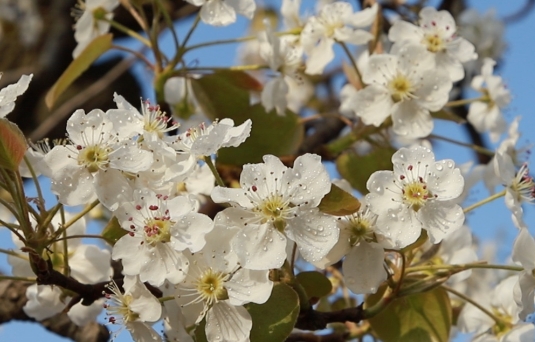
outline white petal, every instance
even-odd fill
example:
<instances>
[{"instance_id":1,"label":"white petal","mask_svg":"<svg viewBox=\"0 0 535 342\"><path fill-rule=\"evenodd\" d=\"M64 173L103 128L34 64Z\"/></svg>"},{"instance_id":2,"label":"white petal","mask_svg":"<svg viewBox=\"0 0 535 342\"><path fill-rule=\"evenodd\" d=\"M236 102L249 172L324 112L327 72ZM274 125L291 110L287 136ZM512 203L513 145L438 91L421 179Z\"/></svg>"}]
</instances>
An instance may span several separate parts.
<instances>
[{"instance_id":1,"label":"white petal","mask_svg":"<svg viewBox=\"0 0 535 342\"><path fill-rule=\"evenodd\" d=\"M382 282L387 279L387 274L383 266L384 260L384 250L379 244L362 242L358 245L353 247L349 254L345 257L343 264L343 271L347 287L353 292L357 294L362 294L375 293Z\"/></svg>"},{"instance_id":2,"label":"white petal","mask_svg":"<svg viewBox=\"0 0 535 342\"><path fill-rule=\"evenodd\" d=\"M519 233L514 243L513 247L512 256L512 260L519 263L529 272L535 269L535 239L531 235L527 229L520 229Z\"/></svg>"},{"instance_id":3,"label":"white petal","mask_svg":"<svg viewBox=\"0 0 535 342\"><path fill-rule=\"evenodd\" d=\"M296 205L304 205L307 201L306 207L316 207L320 203L322 198L330 191L331 187L330 178L325 168L321 162L321 156L314 154L305 154L297 158L294 163L293 169L287 171L283 177L283 184L287 181L292 187L293 192L291 202Z\"/></svg>"},{"instance_id":4,"label":"white petal","mask_svg":"<svg viewBox=\"0 0 535 342\"><path fill-rule=\"evenodd\" d=\"M397 103L393 108L392 116L393 124L393 130L396 134L412 138L419 138L428 136L433 131L433 120L428 110L420 106L413 100Z\"/></svg>"},{"instance_id":5,"label":"white petal","mask_svg":"<svg viewBox=\"0 0 535 342\"><path fill-rule=\"evenodd\" d=\"M269 280L269 271L265 270L250 270L242 268L234 274L230 281L225 283L225 288L228 290L229 300L232 305L242 305L251 302L262 304L268 300L271 294L273 286L273 282Z\"/></svg>"},{"instance_id":6,"label":"white petal","mask_svg":"<svg viewBox=\"0 0 535 342\"><path fill-rule=\"evenodd\" d=\"M334 40L326 37L322 37L316 46L315 45L309 53L308 51L308 58L306 61L306 68L305 73L312 75L321 74L328 63L332 61L334 57L333 44L334 46Z\"/></svg>"},{"instance_id":7,"label":"white petal","mask_svg":"<svg viewBox=\"0 0 535 342\"><path fill-rule=\"evenodd\" d=\"M399 42L408 41L413 42L418 44L423 40L424 34L421 28L414 25L413 24L403 20L396 20L390 29L388 35L389 40L395 43Z\"/></svg>"},{"instance_id":8,"label":"white petal","mask_svg":"<svg viewBox=\"0 0 535 342\"><path fill-rule=\"evenodd\" d=\"M225 300L214 305L207 313L205 330L208 341L223 341L242 342L249 341L249 337L252 326L252 320L250 315L244 307L230 305Z\"/></svg>"},{"instance_id":9,"label":"white petal","mask_svg":"<svg viewBox=\"0 0 535 342\"><path fill-rule=\"evenodd\" d=\"M220 0L209 0L201 7L200 14L201 20L207 24L215 26L225 26L235 22L236 20L236 13L234 9L225 2Z\"/></svg>"},{"instance_id":10,"label":"white petal","mask_svg":"<svg viewBox=\"0 0 535 342\"><path fill-rule=\"evenodd\" d=\"M275 108L278 115L284 115L287 104L287 96L289 88L283 77L279 76L270 80L264 87L261 96L261 100L262 104L267 112L269 112Z\"/></svg>"},{"instance_id":11,"label":"white petal","mask_svg":"<svg viewBox=\"0 0 535 342\"><path fill-rule=\"evenodd\" d=\"M458 229L463 225L465 216L461 207L453 202L449 201L434 201L426 203L423 208L418 211L418 216L422 223L422 225L428 232L431 243L438 243L448 234Z\"/></svg>"},{"instance_id":12,"label":"white petal","mask_svg":"<svg viewBox=\"0 0 535 342\"><path fill-rule=\"evenodd\" d=\"M272 227L270 223L259 225L248 225L233 238L232 245L234 250L238 256L243 267L255 270L265 270L280 267L284 262L286 258L286 240L285 236Z\"/></svg>"},{"instance_id":13,"label":"white petal","mask_svg":"<svg viewBox=\"0 0 535 342\"><path fill-rule=\"evenodd\" d=\"M326 256L338 240L339 234L339 229L336 224L335 220L333 216L321 214L315 207L312 211L300 211L297 217L296 217L289 222L285 230L287 237L296 242L300 253L304 259L312 263L317 262Z\"/></svg>"},{"instance_id":14,"label":"white petal","mask_svg":"<svg viewBox=\"0 0 535 342\"><path fill-rule=\"evenodd\" d=\"M387 89L380 85L372 84L357 92L352 101L354 105L351 109L354 111L356 116L362 119L363 122L368 125L380 126L391 113L394 103Z\"/></svg>"}]
</instances>

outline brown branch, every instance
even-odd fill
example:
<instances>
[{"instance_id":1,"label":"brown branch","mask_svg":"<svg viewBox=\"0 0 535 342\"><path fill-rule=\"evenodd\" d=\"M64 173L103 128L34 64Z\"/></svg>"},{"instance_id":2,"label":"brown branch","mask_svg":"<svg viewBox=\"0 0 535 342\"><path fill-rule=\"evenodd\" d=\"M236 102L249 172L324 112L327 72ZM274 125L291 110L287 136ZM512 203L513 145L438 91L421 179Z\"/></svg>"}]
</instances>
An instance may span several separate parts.
<instances>
[{"instance_id":1,"label":"brown branch","mask_svg":"<svg viewBox=\"0 0 535 342\"><path fill-rule=\"evenodd\" d=\"M83 327L78 327L71 321L66 313L61 313L39 323L48 330L54 333L78 342L103 342L108 341L110 335L106 327L95 322L90 323ZM0 282L0 324L9 322L13 320L26 321L36 321L25 314L22 307L27 303L26 290L30 284L22 281L6 280Z\"/></svg>"},{"instance_id":2,"label":"brown branch","mask_svg":"<svg viewBox=\"0 0 535 342\"><path fill-rule=\"evenodd\" d=\"M310 333L293 333L287 338L285 342L345 342L347 339L349 334L334 333L322 335L317 335Z\"/></svg>"},{"instance_id":3,"label":"brown branch","mask_svg":"<svg viewBox=\"0 0 535 342\"><path fill-rule=\"evenodd\" d=\"M320 312L313 309L300 312L295 327L304 330L316 330L325 329L329 323L333 323L338 322L342 323L347 322L351 322L358 323L365 318L364 315L364 311L362 304L357 307L339 310L340 311L326 312Z\"/></svg>"}]
</instances>

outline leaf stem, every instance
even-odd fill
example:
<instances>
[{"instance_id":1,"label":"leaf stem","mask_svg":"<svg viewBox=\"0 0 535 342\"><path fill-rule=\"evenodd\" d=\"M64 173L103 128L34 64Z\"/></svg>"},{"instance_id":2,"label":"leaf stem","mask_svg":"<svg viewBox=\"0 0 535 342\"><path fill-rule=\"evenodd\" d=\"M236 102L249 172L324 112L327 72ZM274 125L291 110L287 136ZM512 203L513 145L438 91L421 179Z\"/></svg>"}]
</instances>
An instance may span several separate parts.
<instances>
[{"instance_id":1,"label":"leaf stem","mask_svg":"<svg viewBox=\"0 0 535 342\"><path fill-rule=\"evenodd\" d=\"M482 97L467 99L463 99L447 102L444 107L452 107L461 106L472 103L472 102L481 101L486 101L489 99L485 96L482 96Z\"/></svg>"},{"instance_id":2,"label":"leaf stem","mask_svg":"<svg viewBox=\"0 0 535 342\"><path fill-rule=\"evenodd\" d=\"M351 53L345 42L337 41L337 43L341 45L355 71L359 81L362 86L364 86L363 79L362 81L362 76L356 63L356 62Z\"/></svg>"},{"instance_id":3,"label":"leaf stem","mask_svg":"<svg viewBox=\"0 0 535 342\"><path fill-rule=\"evenodd\" d=\"M441 286L447 291L473 305L487 315L494 320L497 324L504 323L500 318L496 316L486 308L469 297L460 292L449 287L444 285Z\"/></svg>"},{"instance_id":4,"label":"leaf stem","mask_svg":"<svg viewBox=\"0 0 535 342\"><path fill-rule=\"evenodd\" d=\"M477 208L494 200L504 196L506 194L506 190L504 190L500 192L490 196L487 198L480 201L476 203L471 205L463 210L465 214Z\"/></svg>"},{"instance_id":5,"label":"leaf stem","mask_svg":"<svg viewBox=\"0 0 535 342\"><path fill-rule=\"evenodd\" d=\"M210 156L206 156L205 155L204 160L212 172L216 180L216 182L219 186L223 187L227 187L226 186L224 182L218 172L215 166L212 161L211 157Z\"/></svg>"},{"instance_id":6,"label":"leaf stem","mask_svg":"<svg viewBox=\"0 0 535 342\"><path fill-rule=\"evenodd\" d=\"M472 149L477 152L480 153L491 156L492 157L495 153L492 151L483 147L473 144L461 142L453 139L433 134L429 134L429 138L434 139L441 140L452 143L457 145L466 147Z\"/></svg>"}]
</instances>

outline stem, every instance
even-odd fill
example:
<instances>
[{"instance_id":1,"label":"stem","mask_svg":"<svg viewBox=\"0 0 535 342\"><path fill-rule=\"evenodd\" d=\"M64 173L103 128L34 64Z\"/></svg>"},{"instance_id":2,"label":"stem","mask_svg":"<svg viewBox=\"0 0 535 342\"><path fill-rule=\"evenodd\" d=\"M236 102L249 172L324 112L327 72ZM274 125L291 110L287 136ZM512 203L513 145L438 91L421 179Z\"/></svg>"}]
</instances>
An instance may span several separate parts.
<instances>
[{"instance_id":1,"label":"stem","mask_svg":"<svg viewBox=\"0 0 535 342\"><path fill-rule=\"evenodd\" d=\"M34 185L35 185L39 200L43 203L45 202L41 187L37 178L37 176L34 169L26 155L24 157L24 162L26 163L27 167L31 174Z\"/></svg>"},{"instance_id":2,"label":"stem","mask_svg":"<svg viewBox=\"0 0 535 342\"><path fill-rule=\"evenodd\" d=\"M66 239L63 239L63 261L64 265L63 269L63 273L66 277L70 275L70 270L68 256L68 243ZM61 221L62 227L65 223L65 214L64 207L61 207L61 212L60 210L61 217ZM67 237L67 231L63 229L63 238Z\"/></svg>"},{"instance_id":3,"label":"stem","mask_svg":"<svg viewBox=\"0 0 535 342\"><path fill-rule=\"evenodd\" d=\"M95 238L102 239L106 241L107 241L106 238L100 235L86 234L79 234L77 235L71 235L62 237L55 240L52 242L56 242L70 239L83 238Z\"/></svg>"},{"instance_id":4,"label":"stem","mask_svg":"<svg viewBox=\"0 0 535 342\"><path fill-rule=\"evenodd\" d=\"M146 22L142 19L138 12L135 10L128 0L119 0L119 1L123 7L127 9L128 11L140 26L144 32L148 31Z\"/></svg>"},{"instance_id":5,"label":"stem","mask_svg":"<svg viewBox=\"0 0 535 342\"><path fill-rule=\"evenodd\" d=\"M161 302L159 303L164 303L166 301L173 300L176 298L173 296L165 296L167 297L162 297L157 299Z\"/></svg>"},{"instance_id":6,"label":"stem","mask_svg":"<svg viewBox=\"0 0 535 342\"><path fill-rule=\"evenodd\" d=\"M503 323L502 320L494 315L487 309L467 296L455 290L454 289L444 285L441 286L447 291L455 295L469 303L473 305L489 316L491 318L498 324Z\"/></svg>"},{"instance_id":7,"label":"stem","mask_svg":"<svg viewBox=\"0 0 535 342\"><path fill-rule=\"evenodd\" d=\"M146 46L152 49L152 46L150 41L136 32L125 26L115 21L108 19L103 18L105 19L100 19L107 22L112 26L118 30L135 39L136 39L142 43Z\"/></svg>"},{"instance_id":8,"label":"stem","mask_svg":"<svg viewBox=\"0 0 535 342\"><path fill-rule=\"evenodd\" d=\"M482 263L477 263L473 264L469 264L447 265L435 265L419 266L411 267L407 268L407 272L416 272L438 270L442 269L447 270L455 270L457 273L465 270L472 269L497 269L502 270L517 271L519 272L524 270L524 268L519 266L503 265L497 265Z\"/></svg>"},{"instance_id":9,"label":"stem","mask_svg":"<svg viewBox=\"0 0 535 342\"><path fill-rule=\"evenodd\" d=\"M346 42L343 42L337 41L338 44L340 44L348 57L355 71L359 81L362 86L364 86L364 84L362 80L362 76L354 59L349 49L345 43Z\"/></svg>"},{"instance_id":10,"label":"stem","mask_svg":"<svg viewBox=\"0 0 535 342\"><path fill-rule=\"evenodd\" d=\"M118 50L126 52L132 54L138 59L145 63L147 67L151 69L152 70L154 70L154 66L141 52L137 51L118 45L112 45L112 48Z\"/></svg>"},{"instance_id":11,"label":"stem","mask_svg":"<svg viewBox=\"0 0 535 342\"><path fill-rule=\"evenodd\" d=\"M494 152L490 150L480 146L474 144L466 143L455 140L445 137L433 134L429 134L429 138L440 140L441 140L465 147L470 148L479 153L486 154L484 155L494 156Z\"/></svg>"},{"instance_id":12,"label":"stem","mask_svg":"<svg viewBox=\"0 0 535 342\"><path fill-rule=\"evenodd\" d=\"M220 67L199 67L189 68L186 70L191 71L225 71L230 70L234 71L255 70L259 70L266 69L270 68L266 65L244 65L240 66Z\"/></svg>"},{"instance_id":13,"label":"stem","mask_svg":"<svg viewBox=\"0 0 535 342\"><path fill-rule=\"evenodd\" d=\"M37 280L36 278L28 277L20 277L12 276L0 275L0 280L14 280L32 282L36 282Z\"/></svg>"},{"instance_id":14,"label":"stem","mask_svg":"<svg viewBox=\"0 0 535 342\"><path fill-rule=\"evenodd\" d=\"M471 205L463 210L465 214L475 209L476 208L481 206L494 200L504 196L506 194L506 190L504 190L500 192L490 196L487 198L476 203Z\"/></svg>"},{"instance_id":15,"label":"stem","mask_svg":"<svg viewBox=\"0 0 535 342\"><path fill-rule=\"evenodd\" d=\"M88 205L81 211L74 216L73 217L73 218L64 225L57 229L51 240L56 240L57 237L63 233L63 232L80 219L86 214L94 208L100 203L97 199L95 201Z\"/></svg>"},{"instance_id":16,"label":"stem","mask_svg":"<svg viewBox=\"0 0 535 342\"><path fill-rule=\"evenodd\" d=\"M18 231L18 227L12 226L14 225L3 221L4 220L0 220L0 226L3 226L7 228L8 229L19 238L19 240L25 244L26 244L26 240L24 236L21 235Z\"/></svg>"},{"instance_id":17,"label":"stem","mask_svg":"<svg viewBox=\"0 0 535 342\"><path fill-rule=\"evenodd\" d=\"M223 187L227 187L226 186L224 182L220 176L215 166L212 161L210 156L206 156L205 155L204 160L212 172L216 180L216 182L219 186Z\"/></svg>"},{"instance_id":18,"label":"stem","mask_svg":"<svg viewBox=\"0 0 535 342\"><path fill-rule=\"evenodd\" d=\"M294 269L294 265L296 257L297 248L297 244L295 242L292 250L292 254L291 257L290 266L292 270Z\"/></svg>"},{"instance_id":19,"label":"stem","mask_svg":"<svg viewBox=\"0 0 535 342\"><path fill-rule=\"evenodd\" d=\"M18 171L18 170L13 174L15 179L13 181L15 185L17 194L19 198L14 198L15 202L19 203L20 209L20 216L19 221L20 227L27 238L33 237L34 233L29 217L28 204L27 202L23 184L22 185L22 180Z\"/></svg>"},{"instance_id":20,"label":"stem","mask_svg":"<svg viewBox=\"0 0 535 342\"><path fill-rule=\"evenodd\" d=\"M205 47L217 45L236 43L244 42L256 39L258 38L255 36L249 36L247 37L235 38L231 39L219 40L202 43L194 45L191 45L191 46L184 49L184 53L200 48Z\"/></svg>"},{"instance_id":21,"label":"stem","mask_svg":"<svg viewBox=\"0 0 535 342\"><path fill-rule=\"evenodd\" d=\"M178 56L179 55L183 54L188 51L192 49L190 48L186 49L186 45L197 27L200 21L200 15L198 14L195 18L195 20L192 26L187 33L182 44L180 46L177 51Z\"/></svg>"},{"instance_id":22,"label":"stem","mask_svg":"<svg viewBox=\"0 0 535 342\"><path fill-rule=\"evenodd\" d=\"M178 56L178 51L180 51L180 45L178 37L176 31L174 27L173 22L164 6L162 2L162 0L157 0L156 2L158 7L159 7L161 12L163 15L166 24L169 28L170 29L177 54ZM176 63L175 59L173 59L174 65L173 63L173 68Z\"/></svg>"},{"instance_id":23,"label":"stem","mask_svg":"<svg viewBox=\"0 0 535 342\"><path fill-rule=\"evenodd\" d=\"M0 253L1 253L13 256L24 260L28 261L29 259L18 253L11 250L1 249L0 247Z\"/></svg>"},{"instance_id":24,"label":"stem","mask_svg":"<svg viewBox=\"0 0 535 342\"><path fill-rule=\"evenodd\" d=\"M472 102L481 101L487 101L488 99L487 97L483 96L482 97L469 99L464 99L453 101L446 103L444 107L452 107L461 106L472 103Z\"/></svg>"}]
</instances>

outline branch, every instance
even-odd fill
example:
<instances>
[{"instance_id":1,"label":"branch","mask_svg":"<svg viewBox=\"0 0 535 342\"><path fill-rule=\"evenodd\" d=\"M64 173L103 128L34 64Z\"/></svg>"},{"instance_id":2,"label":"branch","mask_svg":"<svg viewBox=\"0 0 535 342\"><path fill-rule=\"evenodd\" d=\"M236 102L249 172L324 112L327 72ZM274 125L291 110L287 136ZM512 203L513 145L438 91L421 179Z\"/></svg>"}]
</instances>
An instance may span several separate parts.
<instances>
[{"instance_id":1,"label":"branch","mask_svg":"<svg viewBox=\"0 0 535 342\"><path fill-rule=\"evenodd\" d=\"M349 334L334 333L322 335L317 335L310 333L293 333L287 338L285 342L343 342L347 341Z\"/></svg>"},{"instance_id":2,"label":"branch","mask_svg":"<svg viewBox=\"0 0 535 342\"><path fill-rule=\"evenodd\" d=\"M106 327L95 322L90 323L83 327L79 327L72 323L70 319L66 313L62 313L40 322L39 323L48 330L56 334L73 340L79 342L103 342L108 341L110 335ZM22 281L6 280L0 281L0 324L9 322L13 320L36 322L34 319L26 315L22 308L27 303L26 290L30 284Z\"/></svg>"},{"instance_id":3,"label":"branch","mask_svg":"<svg viewBox=\"0 0 535 342\"><path fill-rule=\"evenodd\" d=\"M338 322L343 323L347 321L357 323L364 319L364 311L362 304L357 307L339 310L340 311L326 312L321 312L311 309L300 312L295 327L304 330L316 330L325 329L329 323L333 323Z\"/></svg>"}]
</instances>

